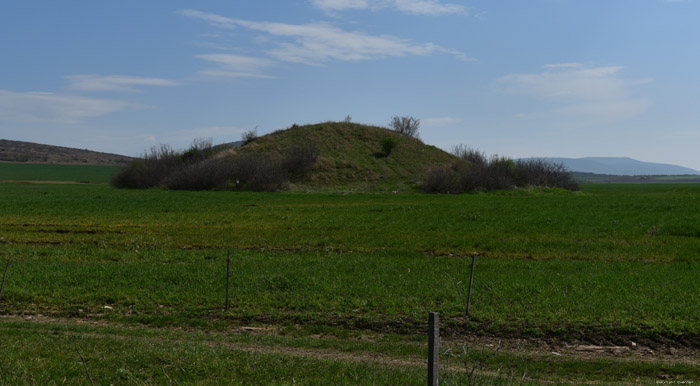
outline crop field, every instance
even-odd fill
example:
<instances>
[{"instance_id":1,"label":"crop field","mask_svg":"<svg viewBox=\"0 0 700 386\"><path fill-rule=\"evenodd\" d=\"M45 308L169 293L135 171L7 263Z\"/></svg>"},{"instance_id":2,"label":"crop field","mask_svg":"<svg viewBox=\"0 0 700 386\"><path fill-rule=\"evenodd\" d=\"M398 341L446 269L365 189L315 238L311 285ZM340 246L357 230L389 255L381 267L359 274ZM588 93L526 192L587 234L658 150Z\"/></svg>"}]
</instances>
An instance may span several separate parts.
<instances>
[{"instance_id":1,"label":"crop field","mask_svg":"<svg viewBox=\"0 0 700 386\"><path fill-rule=\"evenodd\" d=\"M468 195L200 192L156 190L118 190L105 185L68 185L1 183L0 192L0 269L11 261L0 304L0 384L89 383L91 377L96 383L313 384L425 384L428 312L440 313L443 341L441 380L446 384L655 383L659 381L685 382L700 379L700 279L700 185L588 185L576 193L543 189ZM471 256L477 254L469 316L466 307ZM227 256L230 252L230 308L225 309Z\"/></svg>"},{"instance_id":2,"label":"crop field","mask_svg":"<svg viewBox=\"0 0 700 386\"><path fill-rule=\"evenodd\" d=\"M72 182L107 183L114 174L119 170L119 166L105 165L86 165L64 164L46 164L14 163L0 162L0 181L4 180L39 181Z\"/></svg>"}]
</instances>

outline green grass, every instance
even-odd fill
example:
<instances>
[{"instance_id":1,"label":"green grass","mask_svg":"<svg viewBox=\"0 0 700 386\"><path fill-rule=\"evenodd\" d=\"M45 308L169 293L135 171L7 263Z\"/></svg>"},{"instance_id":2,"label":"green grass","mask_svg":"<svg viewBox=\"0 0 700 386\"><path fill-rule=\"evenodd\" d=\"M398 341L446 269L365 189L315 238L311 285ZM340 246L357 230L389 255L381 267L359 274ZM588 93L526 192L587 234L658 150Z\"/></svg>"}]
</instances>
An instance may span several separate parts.
<instances>
[{"instance_id":1,"label":"green grass","mask_svg":"<svg viewBox=\"0 0 700 386\"><path fill-rule=\"evenodd\" d=\"M0 162L0 180L41 181L63 181L80 182L107 183L114 174L119 170L119 166L103 165L80 165L46 164L14 163L6 163Z\"/></svg>"},{"instance_id":2,"label":"green grass","mask_svg":"<svg viewBox=\"0 0 700 386\"><path fill-rule=\"evenodd\" d=\"M538 190L455 196L411 194L382 194L183 192L156 190L117 190L105 185L0 184L0 263L13 260L0 304L4 315L36 315L116 323L148 335L161 328L225 332L238 325L276 326L276 333L254 344L367 352L404 358L424 357L425 345L420 341L429 311L440 312L445 336L473 334L502 337L531 337L573 344L589 342L629 345L630 341L653 346L669 343L697 347L699 343L700 280L699 185L586 185L581 193ZM133 362L104 351L121 350L126 340L80 333L88 347L80 352L92 363L102 357L100 379L114 381L128 371L134 382L167 382L160 369L148 363L179 363L165 369L175 369L200 354L211 359L201 370L185 370L178 382L206 381L216 383L230 372L217 364L224 359L240 365L260 359L246 350L233 352L204 345L191 353L164 331L161 346L145 343ZM390 373L382 366L313 359L307 360L277 352L261 358L272 363L262 378L244 372L236 375L244 384L291 383L288 372L310 384L318 383L311 373L323 367L345 381L355 373L363 374L356 383L386 383L387 376L408 384L423 382L423 374L410 369ZM581 379L582 374L595 374L592 379L615 379L612 368L627 376L653 377L659 373L692 380L697 374L697 366L545 358L524 354L530 370L545 379ZM4 356L0 364L13 382L44 383L66 373L79 383L82 364L73 357L69 364L58 357L66 337L43 332L36 337L39 348L48 345L45 364L31 347ZM478 251L470 319L464 317L470 254ZM231 309L223 311L226 249L231 249ZM27 339L19 324L4 328L17 343ZM518 359L508 352L488 365L491 370ZM355 339L365 334L393 337L373 345ZM165 362L155 360L169 350L176 353ZM26 378L46 371L45 378ZM311 335L335 337L321 341Z\"/></svg>"},{"instance_id":3,"label":"green grass","mask_svg":"<svg viewBox=\"0 0 700 386\"><path fill-rule=\"evenodd\" d=\"M2 184L0 190L3 199L0 203L0 230L7 239L17 242L98 242L120 247L145 246L184 248L259 248L287 250L422 253L437 255L470 255L474 250L484 257L548 259L554 258L613 261L696 262L700 248L700 187L696 185L651 185L587 186L582 193L530 191L469 195L436 195L340 194L195 192L114 190L106 186L63 186Z\"/></svg>"},{"instance_id":4,"label":"green grass","mask_svg":"<svg viewBox=\"0 0 700 386\"><path fill-rule=\"evenodd\" d=\"M274 157L283 157L286 151L296 145L311 143L318 147L320 154L310 175L292 187L292 190L346 189L352 191L375 191L412 190L429 168L449 164L455 160L454 156L436 147L423 144L420 140L399 134L392 130L380 127L342 122L326 122L324 123L301 126L279 131L260 137L236 150L240 154L258 153ZM383 142L388 139L397 143L388 157L383 147Z\"/></svg>"}]
</instances>

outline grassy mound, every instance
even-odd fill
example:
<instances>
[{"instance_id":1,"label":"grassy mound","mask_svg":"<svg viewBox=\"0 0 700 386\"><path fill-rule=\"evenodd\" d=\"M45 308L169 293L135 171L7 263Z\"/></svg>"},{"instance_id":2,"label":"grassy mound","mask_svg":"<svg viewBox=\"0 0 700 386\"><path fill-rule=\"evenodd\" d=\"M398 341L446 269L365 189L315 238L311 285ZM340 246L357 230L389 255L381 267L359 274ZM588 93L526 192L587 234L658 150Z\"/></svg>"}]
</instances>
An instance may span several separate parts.
<instances>
[{"instance_id":1,"label":"grassy mound","mask_svg":"<svg viewBox=\"0 0 700 386\"><path fill-rule=\"evenodd\" d=\"M275 159L283 159L300 146L310 146L318 149L318 157L308 173L299 178L292 178L291 189L317 188L346 188L362 190L399 190L414 187L421 183L430 168L449 164L455 160L454 156L433 146L423 144L420 140L402 135L389 129L373 126L342 122L327 122L313 125L295 126L257 138L235 150L235 156L249 156L255 154L264 154Z\"/></svg>"},{"instance_id":2,"label":"grassy mound","mask_svg":"<svg viewBox=\"0 0 700 386\"><path fill-rule=\"evenodd\" d=\"M264 191L293 190L333 190L374 191L406 190L416 188L420 185L431 168L447 166L457 158L433 146L424 145L419 139L406 136L385 128L342 122L327 122L319 124L300 126L296 125L261 137L252 137L240 147L214 146L208 142L196 142L186 151L174 151L167 146L155 147L141 159L128 166L112 180L114 186L128 188L166 187L171 189L188 190L222 189Z\"/></svg>"}]
</instances>

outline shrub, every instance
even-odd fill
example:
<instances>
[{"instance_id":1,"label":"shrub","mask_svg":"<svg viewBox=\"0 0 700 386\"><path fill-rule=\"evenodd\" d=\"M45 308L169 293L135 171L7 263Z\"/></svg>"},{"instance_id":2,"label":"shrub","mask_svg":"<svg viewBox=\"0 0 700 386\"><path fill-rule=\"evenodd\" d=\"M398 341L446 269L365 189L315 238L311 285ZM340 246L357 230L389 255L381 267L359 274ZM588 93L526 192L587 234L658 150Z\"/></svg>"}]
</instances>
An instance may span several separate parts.
<instances>
[{"instance_id":1,"label":"shrub","mask_svg":"<svg viewBox=\"0 0 700 386\"><path fill-rule=\"evenodd\" d=\"M384 152L385 156L389 156L394 148L397 146L398 142L396 139L389 137L382 139L382 148Z\"/></svg>"},{"instance_id":2,"label":"shrub","mask_svg":"<svg viewBox=\"0 0 700 386\"><path fill-rule=\"evenodd\" d=\"M461 159L468 161L472 164L482 165L487 164L488 161L485 155L477 150L466 146L462 144L452 146L451 153Z\"/></svg>"},{"instance_id":3,"label":"shrub","mask_svg":"<svg viewBox=\"0 0 700 386\"><path fill-rule=\"evenodd\" d=\"M458 193L482 190L488 191L510 189L521 187L553 187L571 190L577 190L578 186L563 165L540 160L522 160L514 161L510 158L493 156L488 160L482 153L461 145L453 147L452 152L460 159L448 167L433 169L428 172L422 187L424 191L434 193Z\"/></svg>"},{"instance_id":4,"label":"shrub","mask_svg":"<svg viewBox=\"0 0 700 386\"><path fill-rule=\"evenodd\" d=\"M149 151L144 154L142 159L132 162L115 175L111 180L113 186L121 188L148 188L160 185L164 178L168 176L173 169L180 165L182 161L179 153L176 152L167 145L153 146Z\"/></svg>"},{"instance_id":5,"label":"shrub","mask_svg":"<svg viewBox=\"0 0 700 386\"><path fill-rule=\"evenodd\" d=\"M256 139L258 137L257 126L252 130L250 130L243 133L241 137L242 140L244 145L249 143Z\"/></svg>"},{"instance_id":6,"label":"shrub","mask_svg":"<svg viewBox=\"0 0 700 386\"><path fill-rule=\"evenodd\" d=\"M468 171L471 166L468 162L461 160L455 162L449 166L438 167L430 170L427 175L422 187L423 190L428 193L436 193L459 194L467 191L468 184L465 180L468 175Z\"/></svg>"},{"instance_id":7,"label":"shrub","mask_svg":"<svg viewBox=\"0 0 700 386\"><path fill-rule=\"evenodd\" d=\"M319 149L316 145L307 143L294 146L287 150L281 166L288 174L291 178L299 178L304 176L311 169L320 153Z\"/></svg>"},{"instance_id":8,"label":"shrub","mask_svg":"<svg viewBox=\"0 0 700 386\"><path fill-rule=\"evenodd\" d=\"M229 160L225 158L209 158L198 163L192 164L175 171L165 179L164 185L169 189L180 190L207 190L221 188L227 185L233 177L234 179L233 166Z\"/></svg>"},{"instance_id":9,"label":"shrub","mask_svg":"<svg viewBox=\"0 0 700 386\"><path fill-rule=\"evenodd\" d=\"M540 159L529 159L527 160L518 160L516 163L516 181L519 186L530 186L557 187L569 190L575 191L580 188L573 178L570 172L566 169L564 165L560 163L556 163Z\"/></svg>"},{"instance_id":10,"label":"shrub","mask_svg":"<svg viewBox=\"0 0 700 386\"><path fill-rule=\"evenodd\" d=\"M416 138L420 137L418 131L420 124L420 120L413 117L407 116L400 117L395 115L389 125L393 130L399 133L411 137Z\"/></svg>"}]
</instances>

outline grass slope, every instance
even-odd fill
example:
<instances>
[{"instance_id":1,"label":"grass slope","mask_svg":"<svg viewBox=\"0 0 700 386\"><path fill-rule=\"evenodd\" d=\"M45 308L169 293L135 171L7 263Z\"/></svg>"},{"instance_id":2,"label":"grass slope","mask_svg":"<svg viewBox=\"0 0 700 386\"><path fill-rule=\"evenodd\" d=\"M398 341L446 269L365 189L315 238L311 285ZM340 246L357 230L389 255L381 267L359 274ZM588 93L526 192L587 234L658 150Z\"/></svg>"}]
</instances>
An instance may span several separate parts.
<instances>
[{"instance_id":1,"label":"grass slope","mask_svg":"<svg viewBox=\"0 0 700 386\"><path fill-rule=\"evenodd\" d=\"M260 153L275 157L282 157L287 150L297 145L308 143L316 145L320 149L320 154L310 175L291 189L320 188L345 188L361 190L403 190L414 186L421 181L427 170L431 167L448 164L454 161L455 157L433 146L423 144L420 140L404 136L386 128L343 122L327 122L313 125L296 126L260 137L238 149L236 153L242 155L253 153ZM386 139L394 139L398 144L387 157L382 148L382 142Z\"/></svg>"}]
</instances>

